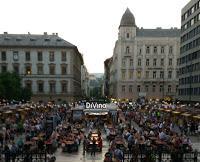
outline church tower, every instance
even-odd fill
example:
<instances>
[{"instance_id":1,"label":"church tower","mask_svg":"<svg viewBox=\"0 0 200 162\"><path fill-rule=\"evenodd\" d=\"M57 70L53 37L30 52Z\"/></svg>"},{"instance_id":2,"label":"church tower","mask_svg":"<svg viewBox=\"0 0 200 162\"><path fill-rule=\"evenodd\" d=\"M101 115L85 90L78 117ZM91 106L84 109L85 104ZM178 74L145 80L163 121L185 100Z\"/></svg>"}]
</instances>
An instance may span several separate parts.
<instances>
[{"instance_id":1,"label":"church tower","mask_svg":"<svg viewBox=\"0 0 200 162\"><path fill-rule=\"evenodd\" d=\"M129 9L130 8L127 8L121 19L120 25L119 28L118 40L128 40L133 39L136 35L136 29L137 27L135 23L135 19L134 16Z\"/></svg>"}]
</instances>

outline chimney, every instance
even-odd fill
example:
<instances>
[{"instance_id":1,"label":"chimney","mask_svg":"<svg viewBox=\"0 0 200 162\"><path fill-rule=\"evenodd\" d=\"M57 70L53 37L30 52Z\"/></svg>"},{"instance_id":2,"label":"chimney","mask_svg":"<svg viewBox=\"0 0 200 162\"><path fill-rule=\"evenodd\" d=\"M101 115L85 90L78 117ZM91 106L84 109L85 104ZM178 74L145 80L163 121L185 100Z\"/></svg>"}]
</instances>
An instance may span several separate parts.
<instances>
[{"instance_id":1,"label":"chimney","mask_svg":"<svg viewBox=\"0 0 200 162\"><path fill-rule=\"evenodd\" d=\"M27 33L30 35L30 32Z\"/></svg>"},{"instance_id":2,"label":"chimney","mask_svg":"<svg viewBox=\"0 0 200 162\"><path fill-rule=\"evenodd\" d=\"M58 33L56 33L56 36L58 36Z\"/></svg>"},{"instance_id":3,"label":"chimney","mask_svg":"<svg viewBox=\"0 0 200 162\"><path fill-rule=\"evenodd\" d=\"M55 33L52 33L52 35L55 35Z\"/></svg>"},{"instance_id":4,"label":"chimney","mask_svg":"<svg viewBox=\"0 0 200 162\"><path fill-rule=\"evenodd\" d=\"M44 35L47 35L47 32L44 32Z\"/></svg>"},{"instance_id":5,"label":"chimney","mask_svg":"<svg viewBox=\"0 0 200 162\"><path fill-rule=\"evenodd\" d=\"M8 34L8 32L4 32L4 34Z\"/></svg>"}]
</instances>

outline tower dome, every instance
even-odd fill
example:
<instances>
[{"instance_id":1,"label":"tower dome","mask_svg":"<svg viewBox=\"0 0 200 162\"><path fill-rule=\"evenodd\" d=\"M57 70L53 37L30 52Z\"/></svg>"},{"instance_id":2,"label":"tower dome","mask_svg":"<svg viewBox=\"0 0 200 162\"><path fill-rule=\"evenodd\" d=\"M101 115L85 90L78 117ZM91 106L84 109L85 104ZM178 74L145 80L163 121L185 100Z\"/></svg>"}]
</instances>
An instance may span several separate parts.
<instances>
[{"instance_id":1,"label":"tower dome","mask_svg":"<svg viewBox=\"0 0 200 162\"><path fill-rule=\"evenodd\" d=\"M134 16L129 9L130 8L127 8L121 19L120 26L119 27L123 26L136 27L135 20Z\"/></svg>"}]
</instances>

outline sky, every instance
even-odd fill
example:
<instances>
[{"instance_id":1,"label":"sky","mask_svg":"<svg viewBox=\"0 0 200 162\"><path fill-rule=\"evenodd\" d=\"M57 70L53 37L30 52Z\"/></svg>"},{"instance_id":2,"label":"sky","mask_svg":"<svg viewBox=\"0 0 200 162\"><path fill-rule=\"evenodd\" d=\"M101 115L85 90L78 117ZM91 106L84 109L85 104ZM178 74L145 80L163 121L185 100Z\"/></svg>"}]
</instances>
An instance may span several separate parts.
<instances>
[{"instance_id":1,"label":"sky","mask_svg":"<svg viewBox=\"0 0 200 162\"><path fill-rule=\"evenodd\" d=\"M32 34L42 34L46 31L48 34L57 33L62 38L78 47L79 51L83 56L84 61L89 73L104 73L104 60L112 56L115 43L117 39L119 26L121 18L127 7L129 8L134 15L137 27L154 28L158 27L167 28L176 27L180 28L181 24L181 10L190 0L0 0L0 33L7 32L11 34L25 34L29 32Z\"/></svg>"}]
</instances>

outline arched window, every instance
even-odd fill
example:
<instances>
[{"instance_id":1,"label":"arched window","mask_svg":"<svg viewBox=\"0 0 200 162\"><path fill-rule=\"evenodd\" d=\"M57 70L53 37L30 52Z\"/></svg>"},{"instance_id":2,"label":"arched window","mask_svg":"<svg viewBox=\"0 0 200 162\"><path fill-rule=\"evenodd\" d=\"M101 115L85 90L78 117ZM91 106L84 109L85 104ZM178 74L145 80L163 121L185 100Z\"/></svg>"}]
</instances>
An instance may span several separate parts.
<instances>
[{"instance_id":1,"label":"arched window","mask_svg":"<svg viewBox=\"0 0 200 162\"><path fill-rule=\"evenodd\" d=\"M128 45L126 48L126 54L130 53L130 47Z\"/></svg>"}]
</instances>

